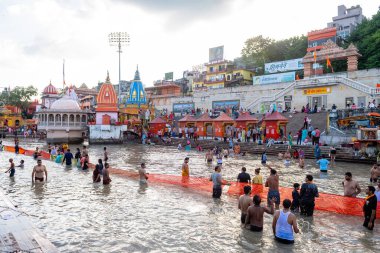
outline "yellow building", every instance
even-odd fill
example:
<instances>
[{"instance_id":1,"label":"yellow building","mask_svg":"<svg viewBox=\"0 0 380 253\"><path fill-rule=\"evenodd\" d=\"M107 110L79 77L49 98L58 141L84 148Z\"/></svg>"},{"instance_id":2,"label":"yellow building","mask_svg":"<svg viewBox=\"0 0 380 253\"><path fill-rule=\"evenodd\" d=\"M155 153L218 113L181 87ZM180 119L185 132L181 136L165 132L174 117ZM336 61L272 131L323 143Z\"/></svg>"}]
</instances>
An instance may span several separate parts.
<instances>
[{"instance_id":1,"label":"yellow building","mask_svg":"<svg viewBox=\"0 0 380 253\"><path fill-rule=\"evenodd\" d=\"M4 106L0 106L0 128L3 128L7 126L13 128L22 126L24 124L23 119L20 113L14 113L10 110L8 109Z\"/></svg>"},{"instance_id":2,"label":"yellow building","mask_svg":"<svg viewBox=\"0 0 380 253\"><path fill-rule=\"evenodd\" d=\"M236 67L233 62L225 60L217 62L205 64L206 71L198 80L194 80L193 87L194 89L198 89L207 88L214 89L234 86L247 85L251 85L254 73L253 71L246 69Z\"/></svg>"}]
</instances>

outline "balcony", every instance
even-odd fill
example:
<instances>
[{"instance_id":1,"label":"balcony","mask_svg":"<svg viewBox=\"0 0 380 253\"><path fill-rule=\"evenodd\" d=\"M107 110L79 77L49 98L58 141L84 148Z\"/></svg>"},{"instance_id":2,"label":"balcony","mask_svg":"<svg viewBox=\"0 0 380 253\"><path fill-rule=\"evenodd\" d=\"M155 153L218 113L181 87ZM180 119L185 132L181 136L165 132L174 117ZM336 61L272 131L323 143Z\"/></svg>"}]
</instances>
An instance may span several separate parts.
<instances>
[{"instance_id":1,"label":"balcony","mask_svg":"<svg viewBox=\"0 0 380 253\"><path fill-rule=\"evenodd\" d=\"M224 78L220 79L210 80L204 80L204 84L209 84L222 83L223 81L223 83L227 80Z\"/></svg>"}]
</instances>

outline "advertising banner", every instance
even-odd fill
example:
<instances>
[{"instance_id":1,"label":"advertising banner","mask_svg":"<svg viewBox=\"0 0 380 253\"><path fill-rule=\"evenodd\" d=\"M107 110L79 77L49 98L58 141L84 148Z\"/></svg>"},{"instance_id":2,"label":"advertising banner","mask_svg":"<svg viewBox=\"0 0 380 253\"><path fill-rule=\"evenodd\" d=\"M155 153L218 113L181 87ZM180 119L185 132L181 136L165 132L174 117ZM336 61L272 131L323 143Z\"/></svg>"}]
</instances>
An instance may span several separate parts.
<instances>
[{"instance_id":1,"label":"advertising banner","mask_svg":"<svg viewBox=\"0 0 380 253\"><path fill-rule=\"evenodd\" d=\"M194 103L174 103L173 106L173 113L185 113L189 112L195 108L194 105Z\"/></svg>"},{"instance_id":2,"label":"advertising banner","mask_svg":"<svg viewBox=\"0 0 380 253\"><path fill-rule=\"evenodd\" d=\"M226 100L224 101L213 101L212 103L212 107L214 110L221 111L228 109L232 109L239 110L240 106L240 100Z\"/></svg>"},{"instance_id":3,"label":"advertising banner","mask_svg":"<svg viewBox=\"0 0 380 253\"><path fill-rule=\"evenodd\" d=\"M332 92L332 88L330 87L317 87L319 88L305 89L303 91L303 95L315 95L328 94Z\"/></svg>"},{"instance_id":4,"label":"advertising banner","mask_svg":"<svg viewBox=\"0 0 380 253\"><path fill-rule=\"evenodd\" d=\"M165 80L173 80L173 72L167 72L169 73L165 73Z\"/></svg>"},{"instance_id":5,"label":"advertising banner","mask_svg":"<svg viewBox=\"0 0 380 253\"><path fill-rule=\"evenodd\" d=\"M282 61L267 63L265 65L265 72L266 74L273 73L285 72L290 71L303 69L304 67L302 63L302 58L298 58L300 59L294 59L290 60Z\"/></svg>"},{"instance_id":6,"label":"advertising banner","mask_svg":"<svg viewBox=\"0 0 380 253\"><path fill-rule=\"evenodd\" d=\"M288 73L270 74L271 75L255 76L253 78L253 85L263 85L277 83L287 82L291 82L295 80L295 73L297 72L286 72Z\"/></svg>"},{"instance_id":7,"label":"advertising banner","mask_svg":"<svg viewBox=\"0 0 380 253\"><path fill-rule=\"evenodd\" d=\"M220 46L218 47L210 48L209 51L209 62L211 62L223 60L224 56L224 46Z\"/></svg>"}]
</instances>

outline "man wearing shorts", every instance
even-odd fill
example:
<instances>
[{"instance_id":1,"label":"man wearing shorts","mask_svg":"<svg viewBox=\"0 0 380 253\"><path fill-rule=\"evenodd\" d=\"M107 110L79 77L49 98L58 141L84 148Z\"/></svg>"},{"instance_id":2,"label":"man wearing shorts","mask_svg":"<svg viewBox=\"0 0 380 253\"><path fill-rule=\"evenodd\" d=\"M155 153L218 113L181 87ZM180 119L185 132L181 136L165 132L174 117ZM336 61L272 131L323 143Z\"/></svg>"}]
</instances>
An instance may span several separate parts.
<instances>
[{"instance_id":1,"label":"man wearing shorts","mask_svg":"<svg viewBox=\"0 0 380 253\"><path fill-rule=\"evenodd\" d=\"M36 165L33 169L32 176L32 180L33 184L36 180L36 182L43 182L44 180L44 173L45 175L45 179L47 182L47 171L45 166L43 164L42 166L42 161L43 160L39 159L37 161L37 167Z\"/></svg>"},{"instance_id":2,"label":"man wearing shorts","mask_svg":"<svg viewBox=\"0 0 380 253\"><path fill-rule=\"evenodd\" d=\"M267 179L265 185L265 187L269 187L267 198L268 208L270 205L270 201L271 199L275 199L275 204L277 211L279 208L280 201L279 184L279 177L276 170L271 168L269 165L268 167L270 170L270 175Z\"/></svg>"}]
</instances>

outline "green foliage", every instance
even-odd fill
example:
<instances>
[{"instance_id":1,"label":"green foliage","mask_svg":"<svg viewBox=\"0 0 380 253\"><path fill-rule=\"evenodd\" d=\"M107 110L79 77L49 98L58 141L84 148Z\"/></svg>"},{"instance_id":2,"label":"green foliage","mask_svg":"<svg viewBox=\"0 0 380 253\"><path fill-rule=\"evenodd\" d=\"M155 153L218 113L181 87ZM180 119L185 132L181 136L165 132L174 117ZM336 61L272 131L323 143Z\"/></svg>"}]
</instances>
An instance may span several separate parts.
<instances>
[{"instance_id":1,"label":"green foliage","mask_svg":"<svg viewBox=\"0 0 380 253\"><path fill-rule=\"evenodd\" d=\"M32 96L36 96L38 93L38 89L32 86L25 87L21 87L17 86L9 92L2 92L0 95L0 101L4 102L5 104L15 106L19 108L24 112L26 111L30 103L31 102L29 102Z\"/></svg>"},{"instance_id":2,"label":"green foliage","mask_svg":"<svg viewBox=\"0 0 380 253\"><path fill-rule=\"evenodd\" d=\"M263 71L265 63L269 62L287 60L298 58L302 58L306 54L307 44L307 38L305 35L292 37L288 39L276 41L269 38L264 38L260 35L247 39L241 52L242 57L237 60L244 62L246 66L258 68L260 69L259 73Z\"/></svg>"},{"instance_id":3,"label":"green foliage","mask_svg":"<svg viewBox=\"0 0 380 253\"><path fill-rule=\"evenodd\" d=\"M362 23L352 32L345 45L346 46L352 43L357 47L362 57L359 58L359 69L379 68L380 66L380 10L370 19L364 19Z\"/></svg>"}]
</instances>

